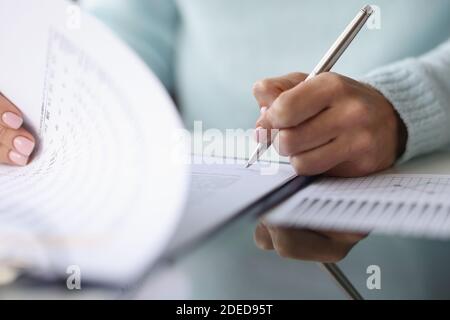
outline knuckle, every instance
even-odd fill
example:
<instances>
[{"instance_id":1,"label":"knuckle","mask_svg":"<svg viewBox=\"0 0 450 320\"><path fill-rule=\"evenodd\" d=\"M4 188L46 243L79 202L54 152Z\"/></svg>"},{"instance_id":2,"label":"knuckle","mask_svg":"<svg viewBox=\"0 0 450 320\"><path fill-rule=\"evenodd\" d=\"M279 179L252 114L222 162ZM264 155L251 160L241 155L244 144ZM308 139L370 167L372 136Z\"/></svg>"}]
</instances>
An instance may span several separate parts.
<instances>
[{"instance_id":1,"label":"knuckle","mask_svg":"<svg viewBox=\"0 0 450 320\"><path fill-rule=\"evenodd\" d=\"M2 126L0 126L0 141L3 142L4 142L3 140L5 139L5 135L6 135L8 129Z\"/></svg>"},{"instance_id":2,"label":"knuckle","mask_svg":"<svg viewBox=\"0 0 450 320\"><path fill-rule=\"evenodd\" d=\"M345 113L348 120L352 123L357 123L357 124L365 126L368 122L370 120L370 116L368 110L365 105L364 105L360 103L351 103L346 106L346 110Z\"/></svg>"},{"instance_id":3,"label":"knuckle","mask_svg":"<svg viewBox=\"0 0 450 320\"><path fill-rule=\"evenodd\" d=\"M377 167L377 163L374 158L375 157L366 157L365 158L358 162L357 169L358 172L362 175L375 172Z\"/></svg>"},{"instance_id":4,"label":"knuckle","mask_svg":"<svg viewBox=\"0 0 450 320\"><path fill-rule=\"evenodd\" d=\"M359 154L365 154L370 153L370 151L374 148L375 144L375 139L373 135L370 131L366 130L365 130L361 132L360 132L356 138L355 147L355 151Z\"/></svg>"},{"instance_id":5,"label":"knuckle","mask_svg":"<svg viewBox=\"0 0 450 320\"><path fill-rule=\"evenodd\" d=\"M345 79L341 76L335 73L327 73L327 80L328 84L333 92L337 93L341 93L346 91L347 89L347 85Z\"/></svg>"},{"instance_id":6,"label":"knuckle","mask_svg":"<svg viewBox=\"0 0 450 320\"><path fill-rule=\"evenodd\" d=\"M277 104L272 108L271 109L271 114L272 116L280 126L288 126L290 122L291 116L289 109L290 111L290 106L292 105L293 101L292 95L291 95L287 93L281 93L277 100Z\"/></svg>"},{"instance_id":7,"label":"knuckle","mask_svg":"<svg viewBox=\"0 0 450 320\"><path fill-rule=\"evenodd\" d=\"M267 79L263 79L258 81L253 85L253 91L254 95L258 95L259 93L268 91L273 88L272 81L273 80Z\"/></svg>"},{"instance_id":8,"label":"knuckle","mask_svg":"<svg viewBox=\"0 0 450 320\"><path fill-rule=\"evenodd\" d=\"M278 100L279 105L283 108L287 108L286 107L291 105L293 101L292 96L289 92L284 92L279 95Z\"/></svg>"},{"instance_id":9,"label":"knuckle","mask_svg":"<svg viewBox=\"0 0 450 320\"><path fill-rule=\"evenodd\" d=\"M301 248L302 247L294 246L291 238L286 238L280 237L282 238L278 238L275 244L276 251L279 256L283 258L292 259L301 259L301 255L302 257L303 255Z\"/></svg>"},{"instance_id":10,"label":"knuckle","mask_svg":"<svg viewBox=\"0 0 450 320\"><path fill-rule=\"evenodd\" d=\"M283 246L278 246L276 250L278 255L283 258L289 259L294 258L295 254L290 249Z\"/></svg>"}]
</instances>

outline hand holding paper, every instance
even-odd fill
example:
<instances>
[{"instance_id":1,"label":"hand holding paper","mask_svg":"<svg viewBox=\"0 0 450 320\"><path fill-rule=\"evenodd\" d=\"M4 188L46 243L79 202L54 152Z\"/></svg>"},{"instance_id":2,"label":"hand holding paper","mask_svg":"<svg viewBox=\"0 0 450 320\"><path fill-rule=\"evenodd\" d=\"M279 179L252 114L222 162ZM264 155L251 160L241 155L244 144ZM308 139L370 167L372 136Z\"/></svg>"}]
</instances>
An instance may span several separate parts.
<instances>
[{"instance_id":1,"label":"hand holding paper","mask_svg":"<svg viewBox=\"0 0 450 320\"><path fill-rule=\"evenodd\" d=\"M22 109L25 121L39 136L39 146L33 162L25 168L0 167L0 183L2 190L0 205L0 262L21 266L41 275L50 277L65 275L67 266L78 265L83 272L84 279L117 283L127 282L136 277L160 255L176 225L184 202L187 180L185 166L178 162L168 160L179 154L172 147L172 134L182 126L174 106L161 84L142 62L105 27L88 15L82 14L80 28L74 30L67 22L67 8L73 4L60 0L43 0L38 2L25 0L1 0L0 5L0 89L7 98Z\"/></svg>"},{"instance_id":2,"label":"hand holding paper","mask_svg":"<svg viewBox=\"0 0 450 320\"><path fill-rule=\"evenodd\" d=\"M23 166L27 164L35 146L35 138L30 132L23 127L23 117L21 111L0 93L0 113L1 117L0 126L0 163L18 166Z\"/></svg>"}]
</instances>

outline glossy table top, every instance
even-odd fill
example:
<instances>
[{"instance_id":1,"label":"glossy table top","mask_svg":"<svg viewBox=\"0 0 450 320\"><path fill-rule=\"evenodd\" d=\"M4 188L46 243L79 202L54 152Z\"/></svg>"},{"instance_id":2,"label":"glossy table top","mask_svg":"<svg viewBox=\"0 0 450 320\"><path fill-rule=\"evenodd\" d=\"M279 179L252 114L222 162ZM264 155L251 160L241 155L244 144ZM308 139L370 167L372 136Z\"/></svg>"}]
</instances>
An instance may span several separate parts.
<instances>
[{"instance_id":1,"label":"glossy table top","mask_svg":"<svg viewBox=\"0 0 450 320\"><path fill-rule=\"evenodd\" d=\"M203 299L346 299L345 295L335 285L328 275L318 268L316 263L282 259L273 252L265 252L257 249L253 242L253 232L256 222L249 218L242 218L226 228L181 259L155 270L136 294L136 298ZM366 299L409 299L450 298L450 274L447 270L450 266L450 242L407 238L377 236L368 237L356 246L347 257L339 264L354 285ZM64 284L42 284L26 279L20 279L14 283L0 287L0 299L53 299L57 298L68 299L101 299L119 297L123 292L104 288L86 287L79 291L69 291ZM400 167L392 169L392 173L450 174L450 151L443 151L411 162ZM368 290L366 284L368 275L366 271L369 265L379 265L382 273L382 290Z\"/></svg>"}]
</instances>

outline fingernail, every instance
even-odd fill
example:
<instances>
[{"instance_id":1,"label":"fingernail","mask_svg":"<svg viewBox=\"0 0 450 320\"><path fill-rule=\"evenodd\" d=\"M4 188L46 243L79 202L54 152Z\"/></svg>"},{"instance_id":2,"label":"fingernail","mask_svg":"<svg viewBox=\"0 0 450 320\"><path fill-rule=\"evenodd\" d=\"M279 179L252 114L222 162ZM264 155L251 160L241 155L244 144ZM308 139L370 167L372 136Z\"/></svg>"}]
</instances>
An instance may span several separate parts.
<instances>
[{"instance_id":1,"label":"fingernail","mask_svg":"<svg viewBox=\"0 0 450 320\"><path fill-rule=\"evenodd\" d=\"M268 139L267 134L268 136L268 130L262 127L259 127L256 132L257 138L257 142L260 143L267 143Z\"/></svg>"},{"instance_id":2,"label":"fingernail","mask_svg":"<svg viewBox=\"0 0 450 320\"><path fill-rule=\"evenodd\" d=\"M257 127L254 132L254 139L258 144L259 142L259 138L260 130L264 128L261 127Z\"/></svg>"},{"instance_id":3,"label":"fingernail","mask_svg":"<svg viewBox=\"0 0 450 320\"><path fill-rule=\"evenodd\" d=\"M21 136L14 138L13 144L16 150L21 154L25 156L29 156L33 152L35 145L35 143L27 138Z\"/></svg>"},{"instance_id":4,"label":"fingernail","mask_svg":"<svg viewBox=\"0 0 450 320\"><path fill-rule=\"evenodd\" d=\"M13 129L18 129L22 126L23 122L23 118L14 113L10 112L5 112L2 116L2 121L8 126Z\"/></svg>"},{"instance_id":5,"label":"fingernail","mask_svg":"<svg viewBox=\"0 0 450 320\"><path fill-rule=\"evenodd\" d=\"M267 107L263 107L260 109L260 113L262 114L264 113L269 109Z\"/></svg>"},{"instance_id":6,"label":"fingernail","mask_svg":"<svg viewBox=\"0 0 450 320\"><path fill-rule=\"evenodd\" d=\"M12 151L9 152L9 157L12 162L17 165L22 166L26 166L28 162L28 157L22 155L12 150Z\"/></svg>"}]
</instances>

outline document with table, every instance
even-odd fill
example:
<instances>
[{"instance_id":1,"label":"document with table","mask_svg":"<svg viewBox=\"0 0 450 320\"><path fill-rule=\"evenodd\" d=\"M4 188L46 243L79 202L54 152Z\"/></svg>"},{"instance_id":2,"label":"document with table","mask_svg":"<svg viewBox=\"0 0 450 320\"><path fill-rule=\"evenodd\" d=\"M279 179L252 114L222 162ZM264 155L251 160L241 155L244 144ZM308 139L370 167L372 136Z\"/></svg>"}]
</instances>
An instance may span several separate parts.
<instances>
[{"instance_id":1,"label":"document with table","mask_svg":"<svg viewBox=\"0 0 450 320\"><path fill-rule=\"evenodd\" d=\"M199 156L192 157L190 166L179 161L185 154L182 147L174 149L173 132L182 129L181 121L169 96L157 79L141 60L103 25L87 14L81 13L82 23L76 30L67 25L67 9L72 3L61 0L2 0L0 4L0 92L21 109L40 142L39 149L30 165L24 168L0 167L0 263L13 266L39 277L51 278L65 276L68 266L79 266L86 281L124 284L135 280L171 248L182 246L220 228L245 210L260 203L258 216L268 213L268 221L281 225L361 232L375 231L396 235L412 235L430 237L450 237L450 175L383 175L354 179L321 178L306 188L298 187L294 195L274 208L265 204L266 197L292 187L292 182L299 178L288 163L280 163L275 174L261 175L261 163L245 169L246 159L239 160Z\"/></svg>"},{"instance_id":2,"label":"document with table","mask_svg":"<svg viewBox=\"0 0 450 320\"><path fill-rule=\"evenodd\" d=\"M292 197L268 216L268 221L275 224L319 229L361 232L377 232L385 234L413 236L420 236L432 238L450 238L450 175L385 174L369 177L348 179L330 178L320 178L313 184Z\"/></svg>"}]
</instances>

